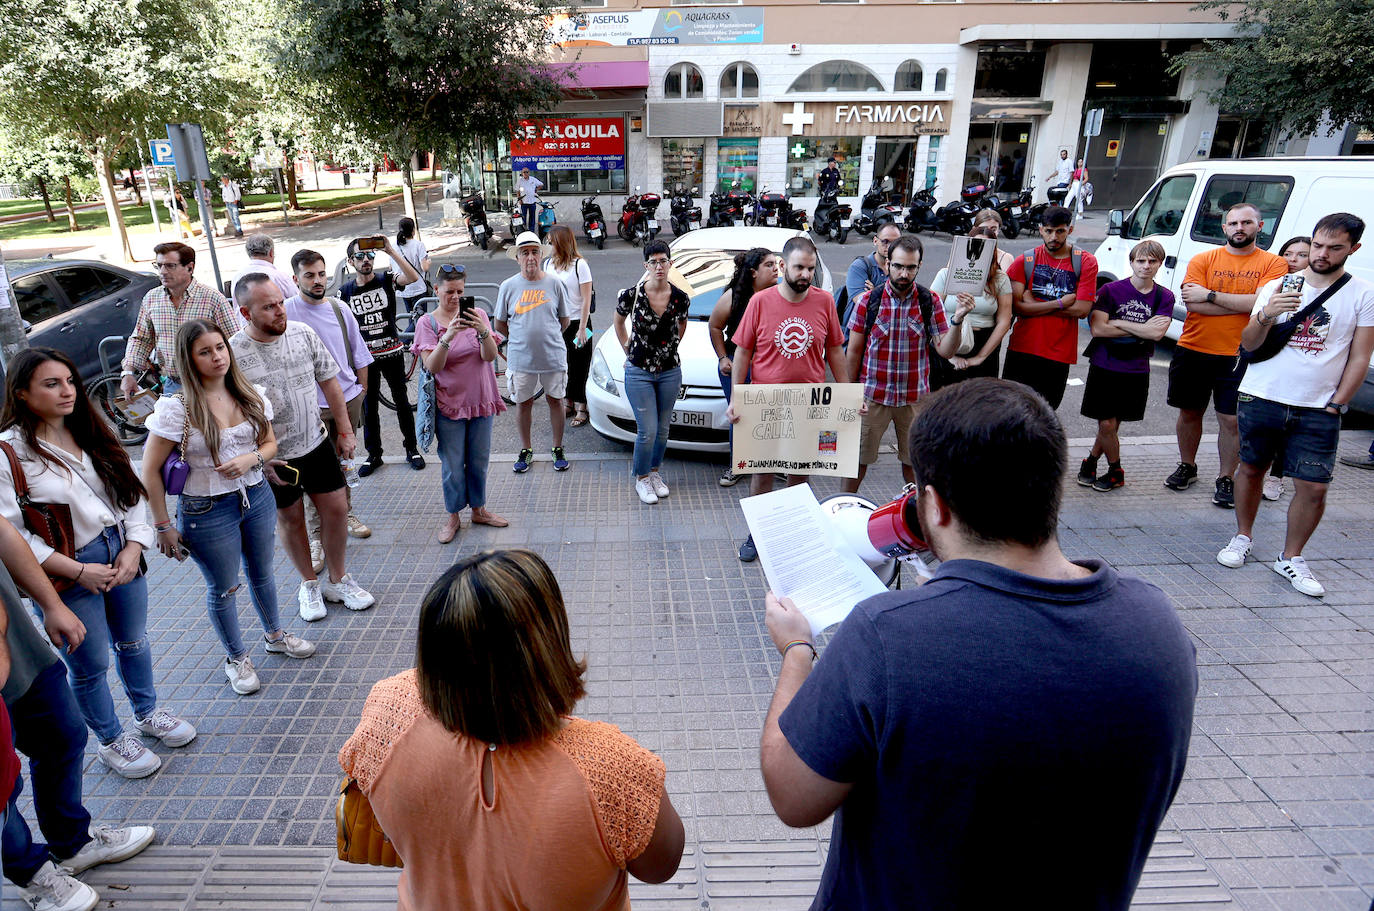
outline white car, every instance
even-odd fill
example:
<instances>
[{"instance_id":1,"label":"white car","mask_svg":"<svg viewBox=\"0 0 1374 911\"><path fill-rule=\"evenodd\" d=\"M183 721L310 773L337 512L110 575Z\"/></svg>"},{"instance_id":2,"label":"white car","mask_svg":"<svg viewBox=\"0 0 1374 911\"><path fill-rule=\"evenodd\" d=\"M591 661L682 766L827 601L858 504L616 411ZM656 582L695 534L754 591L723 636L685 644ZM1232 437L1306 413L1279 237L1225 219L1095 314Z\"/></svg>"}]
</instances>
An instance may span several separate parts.
<instances>
[{"instance_id":1,"label":"white car","mask_svg":"<svg viewBox=\"0 0 1374 911\"><path fill-rule=\"evenodd\" d=\"M669 279L688 293L691 302L688 327L679 350L684 382L673 412L668 444L670 448L706 452L729 452L729 424L725 416L726 402L717 371L718 359L709 339L708 317L733 273L734 255L755 247L765 247L780 254L785 241L795 236L809 237L804 231L769 227L721 227L692 231L671 241L673 264ZM623 391L625 352L613 330L603 334L594 352L586 392L591 426L605 437L633 444L638 425ZM831 292L831 275L818 257L817 286Z\"/></svg>"}]
</instances>

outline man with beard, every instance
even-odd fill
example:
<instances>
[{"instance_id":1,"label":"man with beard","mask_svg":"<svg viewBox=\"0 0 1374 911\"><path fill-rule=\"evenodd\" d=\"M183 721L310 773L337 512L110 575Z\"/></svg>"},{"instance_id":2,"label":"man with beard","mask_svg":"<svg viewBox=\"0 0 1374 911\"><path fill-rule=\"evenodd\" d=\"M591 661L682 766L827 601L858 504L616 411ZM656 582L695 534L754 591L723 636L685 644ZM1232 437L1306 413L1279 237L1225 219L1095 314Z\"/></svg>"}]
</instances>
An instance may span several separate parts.
<instances>
[{"instance_id":1,"label":"man with beard","mask_svg":"<svg viewBox=\"0 0 1374 911\"><path fill-rule=\"evenodd\" d=\"M326 298L329 270L323 256L316 251L304 249L291 256L291 267L299 293L285 301L288 320L306 324L316 333L338 365L337 379L345 402L349 426L356 429L362 421L365 394L373 361L353 313L336 298ZM307 502L306 517L312 564L318 573L324 562L319 513ZM320 390L317 399L328 436L337 439L339 422ZM361 539L370 536L370 529L353 513L350 490L344 488L349 504L347 523L348 533Z\"/></svg>"},{"instance_id":2,"label":"man with beard","mask_svg":"<svg viewBox=\"0 0 1374 911\"><path fill-rule=\"evenodd\" d=\"M349 610L363 610L375 604L373 596L356 584L346 570L346 519L348 507L339 457L352 458L357 445L338 376L339 365L316 333L305 323L288 321L282 294L265 273L248 273L235 283L235 299L249 324L229 340L245 378L264 388L273 408L272 425L278 444L278 455L265 468L277 506L278 530L289 558L303 580L297 597L302 619L313 622L326 616L325 599L342 602ZM320 514L322 544L329 573L319 580L311 560L302 498L308 495ZM322 422L318 396L321 392L335 419L336 441L331 441Z\"/></svg>"},{"instance_id":3,"label":"man with beard","mask_svg":"<svg viewBox=\"0 0 1374 911\"><path fill-rule=\"evenodd\" d=\"M1052 408L1058 408L1064 396L1070 368L1078 359L1078 321L1088 314L1096 300L1097 260L1092 254L1076 249L1069 238L1073 232L1071 212L1057 205L1048 209L1040 231L1043 243L1016 260L1006 271L1012 284L1013 310L1016 318L1004 363L1003 378L1027 385L1043 396Z\"/></svg>"},{"instance_id":4,"label":"man with beard","mask_svg":"<svg viewBox=\"0 0 1374 911\"><path fill-rule=\"evenodd\" d=\"M954 316L947 322L939 297L915 281L923 256L923 246L915 235L902 235L887 249L888 280L857 298L848 327L847 373L865 384L858 476L841 482L844 492L857 492L869 466L877 461L879 445L888 425L895 425L903 477L908 484L916 481L907 444L918 401L930 391L931 350L947 360L955 355L960 336L949 328L959 326L975 304L971 298L959 305Z\"/></svg>"},{"instance_id":5,"label":"man with beard","mask_svg":"<svg viewBox=\"0 0 1374 911\"><path fill-rule=\"evenodd\" d=\"M1252 363L1239 385L1239 468L1236 475L1235 502L1238 532L1216 558L1225 567L1240 568L1252 549L1251 535L1260 500L1263 476L1276 455L1283 459L1284 476L1294 479L1295 489L1287 514L1286 544L1271 567L1301 593L1319 598L1326 590L1314 577L1301 553L1323 515L1326 493L1333 475L1341 418L1365 379L1374 343L1374 284L1345 272L1347 259L1359 249L1365 223L1349 212L1323 216L1313 231L1309 263L1301 290L1286 290L1282 279L1269 281L1260 291L1239 343L1248 351L1256 351L1276 327L1293 330L1283 347L1270 358Z\"/></svg>"},{"instance_id":6,"label":"man with beard","mask_svg":"<svg viewBox=\"0 0 1374 911\"><path fill-rule=\"evenodd\" d=\"M827 362L837 383L848 383L849 377L842 345L842 331L831 294L811 285L819 262L815 246L807 237L791 237L781 250L784 263L783 283L754 294L731 340L737 345L731 372L736 387L749 384L823 383ZM751 475L751 496L772 491L775 474L766 472ZM758 557L751 534L740 547L739 560L749 563ZM805 475L788 475L789 487L806 481ZM740 419L731 404L725 414L733 424Z\"/></svg>"},{"instance_id":7,"label":"man with beard","mask_svg":"<svg viewBox=\"0 0 1374 911\"><path fill-rule=\"evenodd\" d=\"M382 465L383 449L380 424L380 383L385 378L391 391L408 463L415 470L422 470L426 464L418 449L414 413L410 406L402 345L397 324L397 290L420 280L420 275L396 248L389 237L378 237L397 270L374 271L376 251L360 249L358 239L349 242L346 255L357 276L339 286L339 296L356 317L374 365L363 385L365 396L363 404L364 422L364 440L368 454L366 462L359 467L359 476L367 477Z\"/></svg>"},{"instance_id":8,"label":"man with beard","mask_svg":"<svg viewBox=\"0 0 1374 911\"><path fill-rule=\"evenodd\" d=\"M1225 212L1224 229L1227 244L1192 257L1179 293L1189 312L1169 367L1167 403L1180 410L1176 425L1180 464L1163 483L1170 489L1184 491L1198 480L1196 458L1202 434L1203 417L1210 398L1218 420L1218 450L1220 466L1212 501L1221 508L1235 508L1233 476L1238 462L1237 392L1246 367L1235 358L1242 333L1249 321L1259 287L1288 273L1285 259L1258 248L1255 241L1264 224L1258 209L1250 203L1238 203Z\"/></svg>"}]
</instances>

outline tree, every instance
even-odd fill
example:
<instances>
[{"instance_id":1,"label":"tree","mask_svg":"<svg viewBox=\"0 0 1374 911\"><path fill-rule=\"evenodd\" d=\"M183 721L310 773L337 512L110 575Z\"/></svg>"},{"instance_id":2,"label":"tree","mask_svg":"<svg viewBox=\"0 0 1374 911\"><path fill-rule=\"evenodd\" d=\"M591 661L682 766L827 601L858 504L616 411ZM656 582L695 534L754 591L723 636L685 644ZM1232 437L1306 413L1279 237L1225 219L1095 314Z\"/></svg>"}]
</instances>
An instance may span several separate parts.
<instances>
[{"instance_id":1,"label":"tree","mask_svg":"<svg viewBox=\"0 0 1374 911\"><path fill-rule=\"evenodd\" d=\"M1367 0L1254 0L1238 5L1230 0L1207 0L1195 9L1215 10L1222 21L1234 21L1241 37L1231 40L1206 40L1204 48L1187 52L1173 59L1170 70L1176 73L1189 66L1222 77L1224 86L1212 94L1212 100L1234 110L1245 111L1272 120L1292 133L1313 133L1324 126L1327 134L1347 122L1364 128L1374 124L1374 28L1374 5Z\"/></svg>"},{"instance_id":2,"label":"tree","mask_svg":"<svg viewBox=\"0 0 1374 911\"><path fill-rule=\"evenodd\" d=\"M133 256L114 189L111 161L119 151L142 135L158 135L166 122L200 122L210 130L218 125L231 85L213 74L221 20L212 5L96 0L68 0L56 5L40 0L5 0L6 20L23 26L0 29L0 116L9 122L26 124L33 134L59 136L78 145L89 158L99 182L111 227L127 259Z\"/></svg>"},{"instance_id":3,"label":"tree","mask_svg":"<svg viewBox=\"0 0 1374 911\"><path fill-rule=\"evenodd\" d=\"M555 107L560 97L559 84L543 67L548 47L547 22L555 9L567 5L555 0L530 0L516 5L505 0L439 0L415 4L362 4L352 0L282 0L285 14L275 53L280 68L311 97L322 99L322 115L338 118L346 132L384 148L402 166L406 214L414 217L412 158L418 150L510 134L512 124L522 115Z\"/></svg>"},{"instance_id":4,"label":"tree","mask_svg":"<svg viewBox=\"0 0 1374 911\"><path fill-rule=\"evenodd\" d=\"M80 230L74 205L72 179L77 179L88 188L92 174L91 163L79 147L63 136L38 137L31 134L27 126L0 121L0 176L21 182L33 181L43 198L47 221L56 222L50 201L49 182L56 183L62 186L69 230L74 232Z\"/></svg>"}]
</instances>

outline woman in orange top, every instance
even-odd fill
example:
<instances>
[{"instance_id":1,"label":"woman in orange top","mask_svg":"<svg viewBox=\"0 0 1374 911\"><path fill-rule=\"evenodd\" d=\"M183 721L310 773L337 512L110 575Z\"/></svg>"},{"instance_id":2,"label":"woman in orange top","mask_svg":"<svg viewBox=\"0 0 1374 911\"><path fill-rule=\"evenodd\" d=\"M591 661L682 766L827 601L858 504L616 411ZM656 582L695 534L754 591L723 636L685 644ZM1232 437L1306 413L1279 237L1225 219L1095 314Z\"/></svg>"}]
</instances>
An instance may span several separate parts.
<instances>
[{"instance_id":1,"label":"woman in orange top","mask_svg":"<svg viewBox=\"0 0 1374 911\"><path fill-rule=\"evenodd\" d=\"M487 551L456 563L430 588L421 605L416 668L376 683L367 700L360 725L340 752L341 767L356 779L405 866L398 884L398 909L521 909L559 911L629 909L627 872L646 882L664 882L676 872L684 845L684 827L664 789L664 762L610 724L573 718L568 714L584 693L585 663L574 658L562 595L549 567L530 550Z\"/></svg>"}]
</instances>

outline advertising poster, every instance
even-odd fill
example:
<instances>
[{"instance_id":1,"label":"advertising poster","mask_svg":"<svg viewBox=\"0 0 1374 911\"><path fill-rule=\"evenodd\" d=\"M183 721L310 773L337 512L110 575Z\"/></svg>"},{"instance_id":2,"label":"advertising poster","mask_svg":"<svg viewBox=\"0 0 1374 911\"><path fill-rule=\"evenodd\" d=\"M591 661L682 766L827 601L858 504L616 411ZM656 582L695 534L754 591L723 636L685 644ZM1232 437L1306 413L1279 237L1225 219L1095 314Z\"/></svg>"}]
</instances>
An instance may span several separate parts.
<instances>
[{"instance_id":1,"label":"advertising poster","mask_svg":"<svg viewBox=\"0 0 1374 911\"><path fill-rule=\"evenodd\" d=\"M661 8L599 13L589 12L555 16L550 24L554 43L564 46L708 45L763 43L764 10L760 8L736 7L691 7L687 8Z\"/></svg>"},{"instance_id":2,"label":"advertising poster","mask_svg":"<svg viewBox=\"0 0 1374 911\"><path fill-rule=\"evenodd\" d=\"M625 125L622 117L583 117L579 118L541 118L520 120L511 141L512 170L527 168L534 171L579 170L612 170L625 168Z\"/></svg>"},{"instance_id":3,"label":"advertising poster","mask_svg":"<svg viewBox=\"0 0 1374 911\"><path fill-rule=\"evenodd\" d=\"M734 426L732 466L736 474L780 472L788 474L857 477L861 422L859 411L862 402L863 384L822 384L746 384L733 387L731 402L740 419Z\"/></svg>"}]
</instances>

